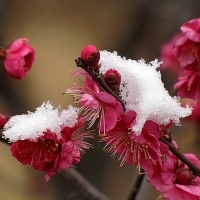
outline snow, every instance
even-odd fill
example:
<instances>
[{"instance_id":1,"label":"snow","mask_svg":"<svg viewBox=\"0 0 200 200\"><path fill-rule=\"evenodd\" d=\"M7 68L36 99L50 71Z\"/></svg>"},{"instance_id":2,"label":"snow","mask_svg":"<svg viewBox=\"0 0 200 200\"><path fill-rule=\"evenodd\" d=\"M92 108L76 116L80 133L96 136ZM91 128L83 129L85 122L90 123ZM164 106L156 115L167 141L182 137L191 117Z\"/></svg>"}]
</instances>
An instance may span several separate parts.
<instances>
[{"instance_id":1,"label":"snow","mask_svg":"<svg viewBox=\"0 0 200 200\"><path fill-rule=\"evenodd\" d=\"M61 137L60 132L61 128L63 125L71 127L75 125L77 123L78 115L78 108L72 107L74 106L70 106L65 110L61 110L60 107L56 108L53 107L49 101L48 102L44 103L33 112L28 111L28 114L18 115L11 117L4 127L3 136L9 139L11 143L12 142L19 140L23 140L27 139L34 140L43 135L43 133L47 130L48 130L57 135L58 139Z\"/></svg>"},{"instance_id":2,"label":"snow","mask_svg":"<svg viewBox=\"0 0 200 200\"><path fill-rule=\"evenodd\" d=\"M178 97L171 97L168 92L164 87L164 85L161 80L161 74L157 69L161 63L157 60L147 63L142 59L138 61L127 59L118 55L117 52L100 51L100 60L101 66L100 70L103 74L110 69L114 69L118 71L121 75L120 95L122 99L125 103L126 110L133 110L137 113L136 124L132 128L136 135L140 135L140 133L144 125L147 120L151 120L161 125L165 125L172 120L176 125L180 125L180 118L183 118L191 114L192 110L187 104L186 107L181 107L180 102Z\"/></svg>"}]
</instances>

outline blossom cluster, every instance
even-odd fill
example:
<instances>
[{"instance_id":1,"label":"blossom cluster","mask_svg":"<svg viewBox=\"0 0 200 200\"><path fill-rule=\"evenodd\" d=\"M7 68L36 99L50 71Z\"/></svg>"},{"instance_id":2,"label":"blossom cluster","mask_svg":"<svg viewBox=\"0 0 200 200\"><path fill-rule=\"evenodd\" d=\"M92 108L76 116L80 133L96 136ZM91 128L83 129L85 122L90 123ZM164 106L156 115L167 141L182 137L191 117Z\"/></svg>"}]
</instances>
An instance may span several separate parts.
<instances>
[{"instance_id":1,"label":"blossom cluster","mask_svg":"<svg viewBox=\"0 0 200 200\"><path fill-rule=\"evenodd\" d=\"M200 18L184 24L181 28L182 32L172 40L176 42L173 50L171 43L163 47L163 52L167 52L163 58L164 64L176 66L174 70L180 77L174 87L178 90L178 96L170 96L161 79L161 74L159 70L161 63L157 60L147 63L142 59L137 61L120 57L117 52L99 51L94 45L88 45L83 48L76 62L77 67L82 68L73 71L72 75L83 77L81 86L76 85L65 90L63 94L70 94L76 107L71 105L66 109L54 108L49 101L44 103L33 112L12 117L0 114L0 124L3 129L3 137L11 142L11 151L13 156L24 165L29 165L36 170L41 170L46 173L45 177L47 181L60 170L67 170L75 164L79 163L84 150L92 147L86 139L93 138L94 129L105 144L104 150L114 156L118 153L121 167L126 163L138 168L139 174L145 172L148 178L149 183L157 189L166 200L178 199L183 200L189 199L194 200L200 199L200 178L178 156L171 152L168 143L172 146L175 152L179 150L176 142L172 140L169 130L172 124L181 126L180 119L187 117L192 114L192 107L188 105L181 106L180 97L194 98L197 102L200 96L199 87L199 48L200 37L199 33L200 27ZM0 55L4 63L4 68L8 75L19 79L23 78L30 69L34 60L35 50L27 43L27 39L22 38L14 42L6 49L1 48ZM200 168L200 161L194 154L186 154L182 156L196 166Z\"/></svg>"},{"instance_id":2,"label":"blossom cluster","mask_svg":"<svg viewBox=\"0 0 200 200\"><path fill-rule=\"evenodd\" d=\"M199 34L200 26L200 18L199 18L188 21L181 26L181 32L174 35L174 37L168 42L162 45L161 52L161 58L163 61L162 68L168 69L174 73L177 78L177 81L173 88L177 90L177 95L183 98L188 98L187 100L194 109L192 114L189 118L199 123L200 117L199 111L200 89L200 78L199 74L200 62L200 52L199 48L200 44L200 32Z\"/></svg>"},{"instance_id":3,"label":"blossom cluster","mask_svg":"<svg viewBox=\"0 0 200 200\"><path fill-rule=\"evenodd\" d=\"M48 181L52 175L56 174L59 170L68 169L73 165L79 163L81 155L84 151L84 149L88 149L90 145L81 139L93 137L92 136L90 131L81 132L79 129L83 126L84 122L82 118L78 116L78 109L74 107L70 106L65 110L60 110L60 108L53 108L49 101L41 105L35 112L30 112L26 115L18 115L14 116L5 124L4 129L4 137L9 138L10 142L12 142L11 147L12 155L20 162L24 165L28 164L33 168L37 170L41 170L46 172L45 180Z\"/></svg>"}]
</instances>

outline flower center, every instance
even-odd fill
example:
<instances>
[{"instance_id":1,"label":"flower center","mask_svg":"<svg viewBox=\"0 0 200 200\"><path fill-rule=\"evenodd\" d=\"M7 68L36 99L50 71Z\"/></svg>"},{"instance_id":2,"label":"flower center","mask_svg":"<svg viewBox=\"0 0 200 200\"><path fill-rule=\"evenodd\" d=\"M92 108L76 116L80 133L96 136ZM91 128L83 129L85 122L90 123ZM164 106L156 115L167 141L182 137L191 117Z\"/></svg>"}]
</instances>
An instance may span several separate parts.
<instances>
[{"instance_id":1,"label":"flower center","mask_svg":"<svg viewBox=\"0 0 200 200\"><path fill-rule=\"evenodd\" d=\"M26 160L27 164L30 164L33 168L38 169L43 169L46 167L47 163L51 162L56 156L58 152L59 148L59 142L52 139L46 139L42 138L37 141L33 141L25 140L18 141L18 144L19 156L21 160Z\"/></svg>"}]
</instances>

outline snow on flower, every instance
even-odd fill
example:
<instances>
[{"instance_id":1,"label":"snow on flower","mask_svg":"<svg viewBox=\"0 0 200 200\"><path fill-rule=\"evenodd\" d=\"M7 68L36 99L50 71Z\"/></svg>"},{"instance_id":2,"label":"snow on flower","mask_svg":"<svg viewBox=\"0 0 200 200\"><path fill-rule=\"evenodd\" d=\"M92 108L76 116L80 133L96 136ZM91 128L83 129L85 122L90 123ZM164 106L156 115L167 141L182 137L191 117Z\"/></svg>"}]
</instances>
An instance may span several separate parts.
<instances>
[{"instance_id":1,"label":"snow on flower","mask_svg":"<svg viewBox=\"0 0 200 200\"><path fill-rule=\"evenodd\" d=\"M60 108L55 108L49 103L51 102L46 102L41 105L41 106L37 108L35 112L30 112L29 110L28 114L18 115L11 117L4 127L4 129L5 129L3 133L4 137L9 139L12 142L19 140L29 139L34 140L39 137L43 135L43 131L44 133L47 129L50 131L55 133L59 139L61 138L60 129L61 131L61 126L64 125L71 127L75 125L77 123L78 119L78 113L79 109L71 106L67 107L69 108L61 111Z\"/></svg>"},{"instance_id":2,"label":"snow on flower","mask_svg":"<svg viewBox=\"0 0 200 200\"><path fill-rule=\"evenodd\" d=\"M150 120L159 124L160 125L167 125L171 120L177 125L181 124L179 119L187 116L191 114L191 109L189 106L181 107L178 97L171 97L164 87L164 86L161 80L161 76L160 72L156 70L160 64L157 60L153 61L148 64L143 60L137 61L120 57L116 52L100 51L100 62L101 66L100 70L103 74L111 68L117 70L121 76L120 95L125 104L126 111L133 110L137 113L136 119L136 123L132 127L132 131L134 131L136 135L140 135L143 127L146 121Z\"/></svg>"},{"instance_id":3,"label":"snow on flower","mask_svg":"<svg viewBox=\"0 0 200 200\"><path fill-rule=\"evenodd\" d=\"M83 153L84 149L88 149L91 145L84 141L83 142L83 138L92 138L90 131L85 132L81 132L79 129L83 127L84 122L82 118L78 117L78 109L71 106L67 107L69 108L61 111L60 108L54 108L48 101L47 103L43 103L41 107L37 108L34 113L30 112L26 115L20 115L12 117L4 126L5 130L3 133L4 137L9 139L12 142L11 147L12 155L20 162L24 165L28 164L35 169L45 171L46 173L45 179L48 181L52 175L56 174L60 170L66 170L74 164L76 164L80 162L81 153Z\"/></svg>"}]
</instances>

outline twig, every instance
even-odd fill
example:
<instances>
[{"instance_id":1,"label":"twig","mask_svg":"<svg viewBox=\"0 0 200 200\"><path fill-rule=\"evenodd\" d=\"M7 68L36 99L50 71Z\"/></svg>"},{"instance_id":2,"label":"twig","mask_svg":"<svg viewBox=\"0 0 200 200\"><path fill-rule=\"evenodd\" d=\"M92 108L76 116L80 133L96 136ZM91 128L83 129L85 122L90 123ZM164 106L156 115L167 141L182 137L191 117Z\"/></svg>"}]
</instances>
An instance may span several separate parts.
<instances>
[{"instance_id":1,"label":"twig","mask_svg":"<svg viewBox=\"0 0 200 200\"><path fill-rule=\"evenodd\" d=\"M138 176L136 180L132 190L129 196L128 200L135 200L141 187L142 183L144 179L145 175L144 173L140 173L142 174L138 174Z\"/></svg>"},{"instance_id":2,"label":"twig","mask_svg":"<svg viewBox=\"0 0 200 200\"><path fill-rule=\"evenodd\" d=\"M61 173L59 174L63 181L67 183L70 188L70 185L72 189L76 191L79 196L84 200L110 200L109 198L98 190L92 185L76 170L72 168L66 173Z\"/></svg>"}]
</instances>

